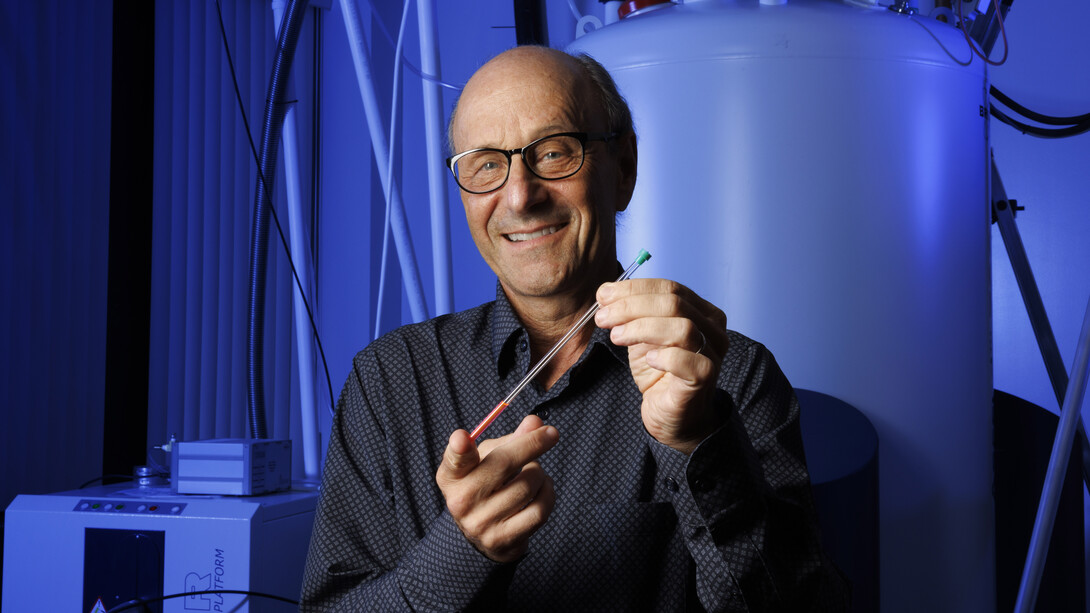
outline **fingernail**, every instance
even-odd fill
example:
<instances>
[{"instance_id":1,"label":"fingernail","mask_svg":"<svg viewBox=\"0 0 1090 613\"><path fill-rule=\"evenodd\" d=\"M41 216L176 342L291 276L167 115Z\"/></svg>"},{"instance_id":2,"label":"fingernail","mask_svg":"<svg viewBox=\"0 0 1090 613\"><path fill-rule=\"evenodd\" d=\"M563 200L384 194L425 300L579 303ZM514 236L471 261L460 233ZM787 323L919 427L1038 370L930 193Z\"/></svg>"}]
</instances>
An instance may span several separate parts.
<instances>
[{"instance_id":1,"label":"fingernail","mask_svg":"<svg viewBox=\"0 0 1090 613\"><path fill-rule=\"evenodd\" d=\"M649 350L646 355L646 361L653 366L657 360L659 352L658 350Z\"/></svg>"},{"instance_id":2,"label":"fingernail","mask_svg":"<svg viewBox=\"0 0 1090 613\"><path fill-rule=\"evenodd\" d=\"M601 286L598 290L599 296L602 300L606 300L610 299L613 295L614 291L612 283L608 283Z\"/></svg>"},{"instance_id":3,"label":"fingernail","mask_svg":"<svg viewBox=\"0 0 1090 613\"><path fill-rule=\"evenodd\" d=\"M603 322L608 320L609 314L609 307L601 307L595 315L595 322Z\"/></svg>"}]
</instances>

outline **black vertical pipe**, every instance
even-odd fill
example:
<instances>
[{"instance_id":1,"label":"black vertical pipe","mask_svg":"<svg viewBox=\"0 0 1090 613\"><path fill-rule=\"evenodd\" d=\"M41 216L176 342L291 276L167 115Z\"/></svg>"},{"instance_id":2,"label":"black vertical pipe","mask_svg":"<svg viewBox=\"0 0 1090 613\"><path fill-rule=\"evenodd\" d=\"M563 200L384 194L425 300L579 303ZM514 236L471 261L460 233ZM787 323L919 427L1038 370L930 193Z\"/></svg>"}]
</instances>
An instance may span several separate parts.
<instances>
[{"instance_id":1,"label":"black vertical pipe","mask_svg":"<svg viewBox=\"0 0 1090 613\"><path fill-rule=\"evenodd\" d=\"M545 31L545 22L543 14L541 0L514 0L514 13L517 45L547 45L548 43Z\"/></svg>"},{"instance_id":2,"label":"black vertical pipe","mask_svg":"<svg viewBox=\"0 0 1090 613\"><path fill-rule=\"evenodd\" d=\"M113 4L109 221L103 470L104 474L132 474L134 466L145 464L147 446L152 232L154 95L154 3L141 0L115 0Z\"/></svg>"}]
</instances>

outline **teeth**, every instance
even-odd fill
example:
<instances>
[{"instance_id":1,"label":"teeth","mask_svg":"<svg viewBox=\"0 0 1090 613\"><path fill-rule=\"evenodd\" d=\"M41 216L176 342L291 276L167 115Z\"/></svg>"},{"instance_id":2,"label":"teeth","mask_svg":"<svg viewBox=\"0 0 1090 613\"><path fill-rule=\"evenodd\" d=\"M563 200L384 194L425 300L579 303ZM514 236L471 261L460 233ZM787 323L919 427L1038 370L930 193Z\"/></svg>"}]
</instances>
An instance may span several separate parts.
<instances>
[{"instance_id":1,"label":"teeth","mask_svg":"<svg viewBox=\"0 0 1090 613\"><path fill-rule=\"evenodd\" d=\"M507 234L506 237L513 242L518 242L530 240L554 233L558 231L560 227L558 226L553 226L531 233L515 233Z\"/></svg>"}]
</instances>

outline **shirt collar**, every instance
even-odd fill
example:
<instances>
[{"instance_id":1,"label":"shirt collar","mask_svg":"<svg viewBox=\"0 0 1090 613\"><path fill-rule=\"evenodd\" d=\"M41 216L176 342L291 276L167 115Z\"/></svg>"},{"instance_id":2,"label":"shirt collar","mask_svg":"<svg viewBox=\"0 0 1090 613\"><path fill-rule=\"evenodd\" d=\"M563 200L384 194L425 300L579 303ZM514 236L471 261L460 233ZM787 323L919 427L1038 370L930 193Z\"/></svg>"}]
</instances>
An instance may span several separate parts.
<instances>
[{"instance_id":1,"label":"shirt collar","mask_svg":"<svg viewBox=\"0 0 1090 613\"><path fill-rule=\"evenodd\" d=\"M513 307L501 286L497 281L496 290L496 297L491 317L492 347L493 359L498 371L502 373L507 360L514 360L514 344L526 338L526 333ZM596 345L603 345L621 364L627 364L627 348L615 345L609 338L609 331L595 326L588 346L592 348ZM589 352L587 352L579 359L580 363Z\"/></svg>"},{"instance_id":2,"label":"shirt collar","mask_svg":"<svg viewBox=\"0 0 1090 613\"><path fill-rule=\"evenodd\" d=\"M492 347L493 359L499 367L501 356L505 355L505 349L517 341L518 337L525 335L521 323L503 289L501 284L497 280L496 289L496 297L491 315Z\"/></svg>"}]
</instances>

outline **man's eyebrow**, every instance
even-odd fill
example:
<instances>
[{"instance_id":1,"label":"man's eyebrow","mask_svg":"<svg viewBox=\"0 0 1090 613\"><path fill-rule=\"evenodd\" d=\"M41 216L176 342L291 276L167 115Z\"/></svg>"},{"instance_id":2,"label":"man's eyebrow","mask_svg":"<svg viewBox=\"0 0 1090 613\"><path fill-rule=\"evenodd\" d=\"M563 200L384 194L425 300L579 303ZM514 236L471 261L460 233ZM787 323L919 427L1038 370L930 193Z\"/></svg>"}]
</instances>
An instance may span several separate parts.
<instances>
[{"instance_id":1,"label":"man's eyebrow","mask_svg":"<svg viewBox=\"0 0 1090 613\"><path fill-rule=\"evenodd\" d=\"M570 123L553 123L545 126L534 131L532 137L512 148L520 148L547 136L559 133L574 132L583 131ZM466 147L455 152L459 153L467 151L482 149L496 149L506 151L512 149L505 147L501 144L492 141L484 143Z\"/></svg>"},{"instance_id":2,"label":"man's eyebrow","mask_svg":"<svg viewBox=\"0 0 1090 613\"><path fill-rule=\"evenodd\" d=\"M570 124L550 124L534 132L532 137L520 146L524 146L543 138L553 135L561 133L580 132L581 130Z\"/></svg>"}]
</instances>

